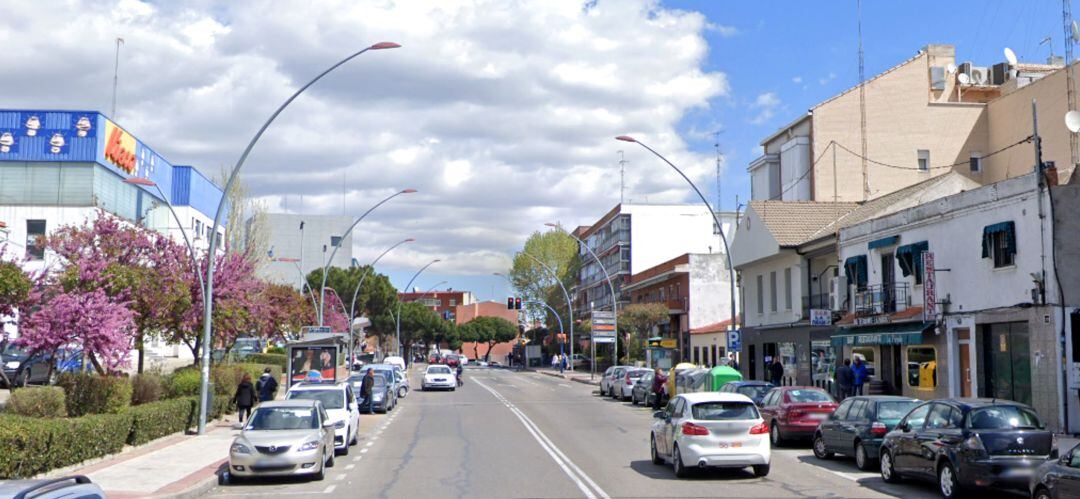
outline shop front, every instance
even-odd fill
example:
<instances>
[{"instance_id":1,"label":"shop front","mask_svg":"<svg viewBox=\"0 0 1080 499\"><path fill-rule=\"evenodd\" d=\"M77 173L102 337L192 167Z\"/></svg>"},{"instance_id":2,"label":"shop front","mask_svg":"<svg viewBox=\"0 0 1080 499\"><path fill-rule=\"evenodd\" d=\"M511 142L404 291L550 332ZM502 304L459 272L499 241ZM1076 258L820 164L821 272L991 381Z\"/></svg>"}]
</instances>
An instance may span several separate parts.
<instances>
[{"instance_id":1,"label":"shop front","mask_svg":"<svg viewBox=\"0 0 1080 499\"><path fill-rule=\"evenodd\" d=\"M843 359L860 360L867 366L869 377L864 387L864 394L902 395L927 400L949 396L947 377L940 374L947 372L946 350L947 344L945 338L937 334L933 322L911 321L886 324L858 326L841 326L831 341L833 348Z\"/></svg>"},{"instance_id":2,"label":"shop front","mask_svg":"<svg viewBox=\"0 0 1080 499\"><path fill-rule=\"evenodd\" d=\"M775 357L779 359L784 367L783 385L814 385L831 391L836 364L837 352L831 342L834 331L834 327L801 325L792 327L770 327L745 328L742 333L742 343L740 369L746 379L769 380L768 367Z\"/></svg>"}]
</instances>

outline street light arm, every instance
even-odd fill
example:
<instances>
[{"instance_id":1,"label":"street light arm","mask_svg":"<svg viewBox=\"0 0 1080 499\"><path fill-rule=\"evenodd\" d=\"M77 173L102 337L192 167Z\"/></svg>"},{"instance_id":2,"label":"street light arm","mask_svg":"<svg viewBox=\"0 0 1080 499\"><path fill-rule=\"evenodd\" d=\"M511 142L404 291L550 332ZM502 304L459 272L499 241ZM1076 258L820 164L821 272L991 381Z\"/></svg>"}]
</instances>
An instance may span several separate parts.
<instances>
[{"instance_id":1,"label":"street light arm","mask_svg":"<svg viewBox=\"0 0 1080 499\"><path fill-rule=\"evenodd\" d=\"M398 354L400 355L402 346L400 339L400 318L402 301L398 300L397 312L395 320L396 324L396 337ZM406 292L418 276L426 269L435 263L436 263L442 260L436 259L421 267L408 282L405 287Z\"/></svg>"},{"instance_id":2,"label":"street light arm","mask_svg":"<svg viewBox=\"0 0 1080 499\"><path fill-rule=\"evenodd\" d=\"M199 282L200 290L204 300L206 300L206 292L205 281L201 273L201 270L196 258L196 253L192 243L188 236L183 223L180 219L174 208L160 187L157 183L153 183L153 185L163 200L166 206L178 224L180 230L184 241L189 251L189 254L193 268L193 272L197 277Z\"/></svg>"},{"instance_id":3,"label":"street light arm","mask_svg":"<svg viewBox=\"0 0 1080 499\"><path fill-rule=\"evenodd\" d=\"M373 260L365 270L354 291L349 310L350 325L355 318L355 302L357 298L359 289L361 289L363 283L369 273L380 260L384 256L397 247L407 242L413 242L412 237L401 241L391 246L385 250Z\"/></svg>"},{"instance_id":4,"label":"street light arm","mask_svg":"<svg viewBox=\"0 0 1080 499\"><path fill-rule=\"evenodd\" d=\"M226 198L250 152L269 126L286 107L311 86L332 71L369 50L376 50L395 47L398 45L383 42L368 47L354 53L334 64L297 90L280 106L275 111L260 128L246 147L232 170L226 182L214 217L208 251L208 263L206 271L204 309L204 325L202 342L203 346L200 389L200 405L198 425L198 435L205 434L208 411L210 367L210 350L209 345L212 340L212 304L213 274L217 245L217 233L221 220Z\"/></svg>"},{"instance_id":5,"label":"street light arm","mask_svg":"<svg viewBox=\"0 0 1080 499\"><path fill-rule=\"evenodd\" d=\"M549 266L538 258L526 252L522 251L521 253L534 261L550 273L563 292L568 308L570 331L570 352L571 358L573 358L574 352L573 332L574 330L573 309L573 304L569 293L559 278L557 273ZM573 367L571 362L571 371L573 371Z\"/></svg>"},{"instance_id":6,"label":"street light arm","mask_svg":"<svg viewBox=\"0 0 1080 499\"><path fill-rule=\"evenodd\" d=\"M527 301L526 304L542 305L545 307L555 315L559 323L559 328L560 334L565 333L561 317L555 309L545 302L541 301Z\"/></svg>"}]
</instances>

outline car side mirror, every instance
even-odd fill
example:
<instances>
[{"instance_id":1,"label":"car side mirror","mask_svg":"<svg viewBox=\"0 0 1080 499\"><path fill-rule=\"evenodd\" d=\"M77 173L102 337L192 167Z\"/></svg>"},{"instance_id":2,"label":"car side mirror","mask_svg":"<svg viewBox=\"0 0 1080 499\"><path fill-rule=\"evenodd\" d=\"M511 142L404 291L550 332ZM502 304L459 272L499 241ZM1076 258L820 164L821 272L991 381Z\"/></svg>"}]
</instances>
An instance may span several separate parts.
<instances>
[{"instance_id":1,"label":"car side mirror","mask_svg":"<svg viewBox=\"0 0 1080 499\"><path fill-rule=\"evenodd\" d=\"M656 419L666 419L666 412L664 411L657 411L653 413L653 417Z\"/></svg>"},{"instance_id":2,"label":"car side mirror","mask_svg":"<svg viewBox=\"0 0 1080 499\"><path fill-rule=\"evenodd\" d=\"M231 425L232 430L242 430L245 424L238 422Z\"/></svg>"},{"instance_id":3,"label":"car side mirror","mask_svg":"<svg viewBox=\"0 0 1080 499\"><path fill-rule=\"evenodd\" d=\"M331 421L325 421L322 426L325 429L334 429L335 425L335 422Z\"/></svg>"},{"instance_id":4,"label":"car side mirror","mask_svg":"<svg viewBox=\"0 0 1080 499\"><path fill-rule=\"evenodd\" d=\"M910 425L906 422L902 422L898 424L896 428L904 432L906 432L910 431Z\"/></svg>"}]
</instances>

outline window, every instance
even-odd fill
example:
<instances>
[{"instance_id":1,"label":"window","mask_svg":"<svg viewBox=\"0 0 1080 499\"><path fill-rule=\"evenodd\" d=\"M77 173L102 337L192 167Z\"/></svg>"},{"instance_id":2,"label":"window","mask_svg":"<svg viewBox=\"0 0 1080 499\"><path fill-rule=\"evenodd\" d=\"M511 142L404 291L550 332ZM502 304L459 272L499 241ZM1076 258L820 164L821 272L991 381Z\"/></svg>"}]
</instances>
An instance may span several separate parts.
<instances>
[{"instance_id":1,"label":"window","mask_svg":"<svg viewBox=\"0 0 1080 499\"><path fill-rule=\"evenodd\" d=\"M918 169L921 171L929 171L930 155L929 150L918 150L917 153Z\"/></svg>"},{"instance_id":2,"label":"window","mask_svg":"<svg viewBox=\"0 0 1080 499\"><path fill-rule=\"evenodd\" d=\"M976 173L981 171L981 153L975 152L971 152L969 159L969 166L971 172Z\"/></svg>"},{"instance_id":3,"label":"window","mask_svg":"<svg viewBox=\"0 0 1080 499\"><path fill-rule=\"evenodd\" d=\"M449 306L453 307L456 306L457 302L457 300L455 299L449 299Z\"/></svg>"},{"instance_id":4,"label":"window","mask_svg":"<svg viewBox=\"0 0 1080 499\"><path fill-rule=\"evenodd\" d=\"M777 297L777 279L776 272L772 271L770 274L770 312L776 312L778 308Z\"/></svg>"},{"instance_id":5,"label":"window","mask_svg":"<svg viewBox=\"0 0 1080 499\"><path fill-rule=\"evenodd\" d=\"M985 429L1044 429L1044 425L1035 413L1028 409L1019 406L1007 405L1001 405L977 409L969 413L969 427L974 430Z\"/></svg>"},{"instance_id":6,"label":"window","mask_svg":"<svg viewBox=\"0 0 1080 499\"><path fill-rule=\"evenodd\" d=\"M46 234L46 220L26 220L26 242L25 246L27 259L36 260L42 260L44 257L45 248L43 240Z\"/></svg>"},{"instance_id":7,"label":"window","mask_svg":"<svg viewBox=\"0 0 1080 499\"><path fill-rule=\"evenodd\" d=\"M851 409L847 414L845 420L850 421L857 421L867 419L867 416L865 412L869 402L863 398L855 401Z\"/></svg>"},{"instance_id":8,"label":"window","mask_svg":"<svg viewBox=\"0 0 1080 499\"><path fill-rule=\"evenodd\" d=\"M955 429L959 428L962 419L960 413L954 408L944 404L935 404L927 419L926 428L931 429Z\"/></svg>"},{"instance_id":9,"label":"window","mask_svg":"<svg viewBox=\"0 0 1080 499\"><path fill-rule=\"evenodd\" d=\"M691 406L691 411L694 419L699 420L717 421L730 420L753 420L759 417L757 410L753 403L741 402L703 402Z\"/></svg>"},{"instance_id":10,"label":"window","mask_svg":"<svg viewBox=\"0 0 1080 499\"><path fill-rule=\"evenodd\" d=\"M1008 221L984 227L982 246L982 258L992 258L995 269L1015 265L1015 255L1017 251L1014 222Z\"/></svg>"},{"instance_id":11,"label":"window","mask_svg":"<svg viewBox=\"0 0 1080 499\"><path fill-rule=\"evenodd\" d=\"M922 388L927 389L937 387L937 375L936 351L935 347L917 346L907 348L907 378L909 386L913 388Z\"/></svg>"},{"instance_id":12,"label":"window","mask_svg":"<svg viewBox=\"0 0 1080 499\"><path fill-rule=\"evenodd\" d=\"M842 402L838 408L832 413L831 419L841 421L846 419L848 413L855 401L856 400L850 399Z\"/></svg>"},{"instance_id":13,"label":"window","mask_svg":"<svg viewBox=\"0 0 1080 499\"><path fill-rule=\"evenodd\" d=\"M338 247L340 246L342 237L340 236L331 236L330 239L331 243L330 243L332 247Z\"/></svg>"},{"instance_id":14,"label":"window","mask_svg":"<svg viewBox=\"0 0 1080 499\"><path fill-rule=\"evenodd\" d=\"M784 271L784 290L785 310L792 310L792 269L787 267Z\"/></svg>"},{"instance_id":15,"label":"window","mask_svg":"<svg viewBox=\"0 0 1080 499\"><path fill-rule=\"evenodd\" d=\"M756 283L757 287L756 291L757 307L757 313L760 315L764 313L764 296L763 275L756 275Z\"/></svg>"},{"instance_id":16,"label":"window","mask_svg":"<svg viewBox=\"0 0 1080 499\"><path fill-rule=\"evenodd\" d=\"M918 407L906 416L905 420L910 429L921 429L926 419L932 404L925 404Z\"/></svg>"},{"instance_id":17,"label":"window","mask_svg":"<svg viewBox=\"0 0 1080 499\"><path fill-rule=\"evenodd\" d=\"M928 242L924 241L898 247L896 251L896 257L901 269L902 275L906 277L914 273L916 285L922 285L924 276L922 257L922 253L928 251Z\"/></svg>"},{"instance_id":18,"label":"window","mask_svg":"<svg viewBox=\"0 0 1080 499\"><path fill-rule=\"evenodd\" d=\"M693 360L694 364L696 364L700 365L700 347L694 347L693 354Z\"/></svg>"},{"instance_id":19,"label":"window","mask_svg":"<svg viewBox=\"0 0 1080 499\"><path fill-rule=\"evenodd\" d=\"M220 248L222 243L222 234L219 232L220 233L216 233L216 238L215 236L216 243L216 247Z\"/></svg>"}]
</instances>

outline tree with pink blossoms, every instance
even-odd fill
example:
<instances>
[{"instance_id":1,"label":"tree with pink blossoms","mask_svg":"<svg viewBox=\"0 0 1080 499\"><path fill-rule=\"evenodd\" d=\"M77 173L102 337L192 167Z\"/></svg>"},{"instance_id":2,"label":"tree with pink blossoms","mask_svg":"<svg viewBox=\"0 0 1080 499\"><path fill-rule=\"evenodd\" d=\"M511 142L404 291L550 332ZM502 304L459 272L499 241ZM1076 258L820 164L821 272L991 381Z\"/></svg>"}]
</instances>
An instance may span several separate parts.
<instances>
[{"instance_id":1,"label":"tree with pink blossoms","mask_svg":"<svg viewBox=\"0 0 1080 499\"><path fill-rule=\"evenodd\" d=\"M254 263L242 253L227 252L217 255L214 277L212 329L214 346L227 349L231 348L239 336L246 334L265 336L263 329L266 303L261 296L266 284L256 277ZM181 327L176 329L172 340L184 343L194 353L196 365L201 359L203 316L203 297L197 279L193 275L187 280L192 292L192 304ZM199 261L200 271L205 272L206 257L205 253Z\"/></svg>"},{"instance_id":2,"label":"tree with pink blossoms","mask_svg":"<svg viewBox=\"0 0 1080 499\"><path fill-rule=\"evenodd\" d=\"M94 367L101 374L117 371L127 364L132 335L135 327L134 314L123 302L117 302L106 293L104 289L67 291L58 286L39 286L31 292L30 302L44 304L21 315L20 320L20 337L13 342L33 355L45 352L55 352L61 347L74 344L80 345Z\"/></svg>"}]
</instances>

